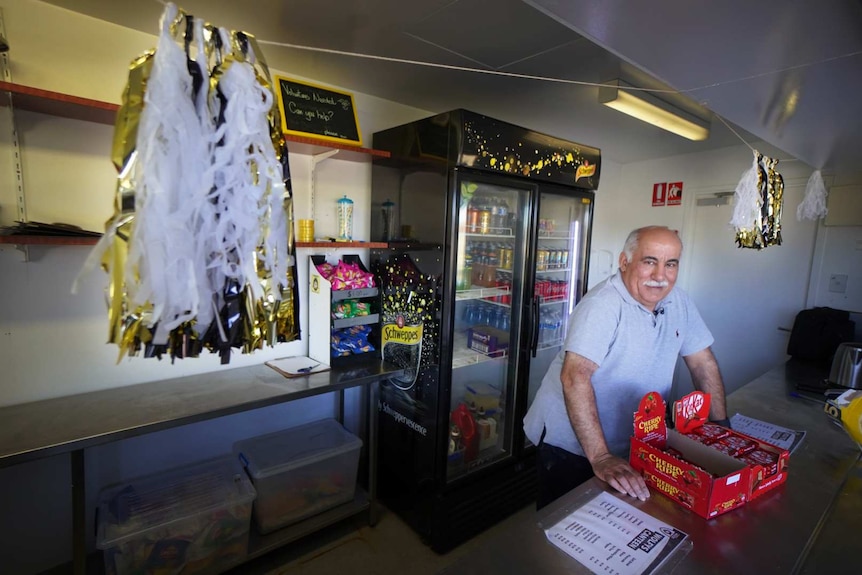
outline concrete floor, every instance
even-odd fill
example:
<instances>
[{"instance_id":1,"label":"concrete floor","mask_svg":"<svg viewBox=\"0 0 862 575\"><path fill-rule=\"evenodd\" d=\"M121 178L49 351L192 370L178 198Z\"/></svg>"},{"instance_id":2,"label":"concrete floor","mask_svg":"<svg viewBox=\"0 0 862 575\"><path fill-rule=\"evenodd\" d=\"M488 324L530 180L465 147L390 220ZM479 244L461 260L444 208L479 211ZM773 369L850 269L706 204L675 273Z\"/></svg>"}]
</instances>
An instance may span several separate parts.
<instances>
[{"instance_id":1,"label":"concrete floor","mask_svg":"<svg viewBox=\"0 0 862 575\"><path fill-rule=\"evenodd\" d=\"M480 546L496 533L507 528L514 521L531 521L535 515L535 505L531 504L502 522L487 530L444 555L437 554L424 544L412 529L391 511L382 508L381 518L374 528L353 520L337 525L286 547L284 551L279 550L246 565L230 571L229 575L362 575L389 575L398 574L421 575L434 575L451 565L465 554Z\"/></svg>"}]
</instances>

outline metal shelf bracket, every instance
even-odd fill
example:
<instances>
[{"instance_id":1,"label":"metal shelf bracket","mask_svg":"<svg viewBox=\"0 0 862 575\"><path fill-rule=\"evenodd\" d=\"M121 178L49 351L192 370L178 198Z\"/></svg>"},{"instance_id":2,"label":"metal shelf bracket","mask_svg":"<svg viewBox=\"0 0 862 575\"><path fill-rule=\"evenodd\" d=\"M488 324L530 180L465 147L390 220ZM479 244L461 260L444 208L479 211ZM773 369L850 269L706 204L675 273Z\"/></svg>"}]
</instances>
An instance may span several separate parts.
<instances>
[{"instance_id":1,"label":"metal shelf bracket","mask_svg":"<svg viewBox=\"0 0 862 575\"><path fill-rule=\"evenodd\" d=\"M316 189L316 171L318 164L319 164L335 155L340 151L337 149L334 149L318 154L313 154L311 158L311 172L310 176L311 184L310 211L310 219L314 220L314 212Z\"/></svg>"},{"instance_id":2,"label":"metal shelf bracket","mask_svg":"<svg viewBox=\"0 0 862 575\"><path fill-rule=\"evenodd\" d=\"M13 168L15 176L16 216L18 221L27 222L26 199L24 188L21 158L21 152L15 118L12 95L9 93L9 115L10 141L13 157ZM11 70L8 58L8 51L0 53L0 76L5 82L12 83ZM0 6L0 37L7 38L2 8Z\"/></svg>"}]
</instances>

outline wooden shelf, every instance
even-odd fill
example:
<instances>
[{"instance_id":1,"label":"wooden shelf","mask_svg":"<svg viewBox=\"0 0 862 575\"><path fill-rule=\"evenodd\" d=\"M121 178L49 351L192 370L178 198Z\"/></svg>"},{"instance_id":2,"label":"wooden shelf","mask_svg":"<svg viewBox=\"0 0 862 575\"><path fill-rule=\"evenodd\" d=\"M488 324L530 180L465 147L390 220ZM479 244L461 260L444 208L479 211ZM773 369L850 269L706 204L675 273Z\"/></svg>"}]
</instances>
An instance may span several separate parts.
<instances>
[{"instance_id":1,"label":"wooden shelf","mask_svg":"<svg viewBox=\"0 0 862 575\"><path fill-rule=\"evenodd\" d=\"M330 248L334 249L347 248L387 248L390 244L383 242L364 242L360 241L342 242L335 242L322 241L318 242L295 242L295 248Z\"/></svg>"},{"instance_id":2,"label":"wooden shelf","mask_svg":"<svg viewBox=\"0 0 862 575\"><path fill-rule=\"evenodd\" d=\"M109 125L114 125L119 105L91 99L78 97L66 94L0 81L0 91L11 93L11 102L14 108L66 118L89 121ZM0 98L0 105L9 106L9 100L5 98Z\"/></svg>"},{"instance_id":3,"label":"wooden shelf","mask_svg":"<svg viewBox=\"0 0 862 575\"><path fill-rule=\"evenodd\" d=\"M350 152L358 154L388 158L392 155L388 151L378 150L316 139L311 137L296 136L291 134L285 134L284 137L288 144L288 148L289 152L293 152L312 155L322 153L333 149Z\"/></svg>"},{"instance_id":4,"label":"wooden shelf","mask_svg":"<svg viewBox=\"0 0 862 575\"><path fill-rule=\"evenodd\" d=\"M78 236L56 236L34 235L4 235L0 237L0 244L29 245L94 245L99 241L100 237Z\"/></svg>"},{"instance_id":5,"label":"wooden shelf","mask_svg":"<svg viewBox=\"0 0 862 575\"><path fill-rule=\"evenodd\" d=\"M8 82L0 81L0 92L7 92L11 94L11 101L13 108L61 117L94 122L109 125L114 125L119 105L107 102L74 96ZM391 154L387 151L377 150L308 137L285 134L284 138L288 143L288 151L300 154L316 154L335 149L361 155L368 155L388 158ZM0 97L0 105L9 107L9 99Z\"/></svg>"}]
</instances>

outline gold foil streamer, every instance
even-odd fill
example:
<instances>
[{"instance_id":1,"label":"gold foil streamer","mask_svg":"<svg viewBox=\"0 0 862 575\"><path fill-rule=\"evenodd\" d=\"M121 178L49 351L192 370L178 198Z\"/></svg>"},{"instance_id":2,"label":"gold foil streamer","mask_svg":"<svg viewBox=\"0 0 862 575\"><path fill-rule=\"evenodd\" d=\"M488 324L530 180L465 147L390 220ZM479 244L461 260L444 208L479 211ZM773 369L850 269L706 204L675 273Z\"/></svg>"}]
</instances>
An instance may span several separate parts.
<instances>
[{"instance_id":1,"label":"gold foil streamer","mask_svg":"<svg viewBox=\"0 0 862 575\"><path fill-rule=\"evenodd\" d=\"M770 246L781 245L781 221L783 205L784 187L783 178L776 168L779 160L764 156L755 150L755 155L757 167L757 194L761 201L760 209L757 213L752 227L738 230L735 239L738 247L760 250Z\"/></svg>"},{"instance_id":2,"label":"gold foil streamer","mask_svg":"<svg viewBox=\"0 0 862 575\"><path fill-rule=\"evenodd\" d=\"M105 224L109 230L114 229L113 239L102 256L102 267L110 275L107 290L109 329L108 342L119 345L119 359L136 351L143 324L143 318L149 314L140 308L131 315L127 307L127 287L125 283L125 271L128 252L128 240L133 232L134 222L134 202L135 184L133 177L136 160L136 142L141 113L144 106L144 92L153 64L154 51L150 51L131 61L127 85L124 90L114 129L111 158L118 172L113 217ZM143 337L149 342L149 332Z\"/></svg>"},{"instance_id":3,"label":"gold foil streamer","mask_svg":"<svg viewBox=\"0 0 862 575\"><path fill-rule=\"evenodd\" d=\"M172 358L197 357L203 347L222 354L222 363L229 362L229 346L239 346L243 353L250 353L267 345L295 340L299 338L298 303L295 259L288 267L285 288L263 266L263 253L256 254L256 267L265 297L255 301L248 286L243 286L239 299L239 341L223 342L215 325L206 334L198 334L193 321L180 325L169 334L167 346L152 346L151 304L129 310L125 278L129 239L134 232L136 143L147 83L152 68L155 52L151 50L132 61L115 126L111 158L118 172L114 214L105 227L116 231L102 256L102 267L108 273L107 302L109 321L109 342L119 345L119 360L125 355L138 355L144 348L144 355L160 357L167 352ZM218 30L208 24L205 28L205 48L208 61L217 60L210 85L203 88L214 91L220 76L233 61L248 61L253 64L257 78L263 87L272 91L270 75L264 58L254 37L242 32L231 34L232 53L223 59L215 46ZM293 211L286 144L281 129L274 97L273 106L268 115L272 142L284 172L285 191L282 202L288 232L286 256L294 258ZM171 34L188 47L192 42L193 27L191 17L180 11L170 26ZM268 234L268 221L262 221L262 238ZM223 321L228 313L220 311L214 322ZM252 170L256 177L256 166L251 166ZM236 332L225 327L224 332Z\"/></svg>"}]
</instances>

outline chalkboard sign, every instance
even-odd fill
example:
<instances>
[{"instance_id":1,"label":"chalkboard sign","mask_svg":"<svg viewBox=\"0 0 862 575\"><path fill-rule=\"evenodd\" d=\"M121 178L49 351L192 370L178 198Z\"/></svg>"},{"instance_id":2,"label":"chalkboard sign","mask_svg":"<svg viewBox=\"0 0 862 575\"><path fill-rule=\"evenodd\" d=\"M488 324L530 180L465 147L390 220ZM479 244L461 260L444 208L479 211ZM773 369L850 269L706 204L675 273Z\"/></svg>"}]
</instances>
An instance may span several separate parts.
<instances>
[{"instance_id":1,"label":"chalkboard sign","mask_svg":"<svg viewBox=\"0 0 862 575\"><path fill-rule=\"evenodd\" d=\"M283 77L275 76L277 92L277 98L281 119L281 123L284 133L316 138L339 143L360 146L362 143L352 94Z\"/></svg>"}]
</instances>

